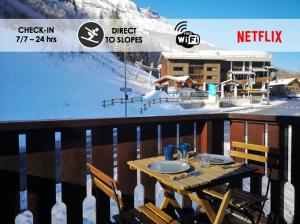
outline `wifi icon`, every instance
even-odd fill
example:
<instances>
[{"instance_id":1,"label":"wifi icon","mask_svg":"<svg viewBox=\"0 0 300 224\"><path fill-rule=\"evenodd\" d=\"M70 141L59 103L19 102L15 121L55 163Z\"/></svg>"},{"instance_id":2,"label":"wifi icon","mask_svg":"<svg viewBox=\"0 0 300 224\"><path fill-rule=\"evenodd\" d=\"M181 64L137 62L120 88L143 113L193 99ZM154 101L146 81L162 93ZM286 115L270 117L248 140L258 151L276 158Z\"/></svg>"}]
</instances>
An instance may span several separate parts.
<instances>
[{"instance_id":1,"label":"wifi icon","mask_svg":"<svg viewBox=\"0 0 300 224\"><path fill-rule=\"evenodd\" d=\"M186 30L187 25L187 21L183 21L179 23L178 23L175 28L174 30L180 32L184 32L182 31Z\"/></svg>"},{"instance_id":2,"label":"wifi icon","mask_svg":"<svg viewBox=\"0 0 300 224\"><path fill-rule=\"evenodd\" d=\"M191 31L187 31L187 21L183 21L181 22L180 22L176 25L174 30L178 32L180 32L176 37L176 42L177 44L186 48L190 48L196 45L200 44L200 37L199 35L194 33Z\"/></svg>"}]
</instances>

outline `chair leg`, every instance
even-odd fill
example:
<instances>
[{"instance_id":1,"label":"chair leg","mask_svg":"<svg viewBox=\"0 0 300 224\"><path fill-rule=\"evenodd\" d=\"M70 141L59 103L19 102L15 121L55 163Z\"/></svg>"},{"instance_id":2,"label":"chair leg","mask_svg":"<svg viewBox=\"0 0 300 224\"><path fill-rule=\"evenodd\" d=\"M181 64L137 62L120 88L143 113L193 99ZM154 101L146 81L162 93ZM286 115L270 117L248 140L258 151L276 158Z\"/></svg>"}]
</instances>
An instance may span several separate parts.
<instances>
[{"instance_id":1,"label":"chair leg","mask_svg":"<svg viewBox=\"0 0 300 224\"><path fill-rule=\"evenodd\" d=\"M263 212L263 207L264 209L265 203L267 201L263 201L263 202L260 209L259 214L257 218L256 224L259 224L260 219Z\"/></svg>"}]
</instances>

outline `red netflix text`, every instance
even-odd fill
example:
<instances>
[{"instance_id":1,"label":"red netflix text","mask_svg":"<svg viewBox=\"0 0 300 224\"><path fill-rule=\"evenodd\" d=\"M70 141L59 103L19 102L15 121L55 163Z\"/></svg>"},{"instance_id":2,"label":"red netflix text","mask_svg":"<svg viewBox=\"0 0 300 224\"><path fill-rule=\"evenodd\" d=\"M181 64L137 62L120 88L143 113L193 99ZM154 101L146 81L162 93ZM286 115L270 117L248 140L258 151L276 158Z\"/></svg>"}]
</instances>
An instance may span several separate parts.
<instances>
[{"instance_id":1,"label":"red netflix text","mask_svg":"<svg viewBox=\"0 0 300 224\"><path fill-rule=\"evenodd\" d=\"M282 31L275 30L271 31L255 30L247 30L243 31L237 31L237 41L238 43L251 42L264 42L269 43L267 42L274 43L282 43Z\"/></svg>"}]
</instances>

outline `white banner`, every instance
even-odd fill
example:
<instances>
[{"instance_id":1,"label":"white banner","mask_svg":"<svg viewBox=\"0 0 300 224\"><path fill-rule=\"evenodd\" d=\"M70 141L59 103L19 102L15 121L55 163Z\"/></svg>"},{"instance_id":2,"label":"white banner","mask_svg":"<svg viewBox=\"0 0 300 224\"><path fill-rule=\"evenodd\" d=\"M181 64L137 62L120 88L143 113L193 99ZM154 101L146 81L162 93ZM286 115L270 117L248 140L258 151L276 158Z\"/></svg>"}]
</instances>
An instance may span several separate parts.
<instances>
[{"instance_id":1,"label":"white banner","mask_svg":"<svg viewBox=\"0 0 300 224\"><path fill-rule=\"evenodd\" d=\"M167 20L145 19L112 20L108 19L98 20L56 19L0 19L0 52L120 52L124 51L133 52L159 52L163 51L174 52L197 52L200 50L214 50L218 49L235 50L282 52L300 52L300 36L298 32L300 29L300 20L296 19L253 19L249 20L227 19L181 19Z\"/></svg>"}]
</instances>

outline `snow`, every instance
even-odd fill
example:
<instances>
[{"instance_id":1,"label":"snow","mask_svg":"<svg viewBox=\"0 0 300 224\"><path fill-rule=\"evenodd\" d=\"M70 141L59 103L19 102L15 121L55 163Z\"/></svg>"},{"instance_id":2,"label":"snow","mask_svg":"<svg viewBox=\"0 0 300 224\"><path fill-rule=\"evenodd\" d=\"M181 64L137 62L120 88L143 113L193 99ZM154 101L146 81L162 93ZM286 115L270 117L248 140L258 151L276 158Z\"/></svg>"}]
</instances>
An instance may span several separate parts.
<instances>
[{"instance_id":1,"label":"snow","mask_svg":"<svg viewBox=\"0 0 300 224\"><path fill-rule=\"evenodd\" d=\"M269 85L271 86L284 85L288 85L292 82L298 79L296 78L287 78L285 79L278 79L270 82Z\"/></svg>"},{"instance_id":2,"label":"snow","mask_svg":"<svg viewBox=\"0 0 300 224\"><path fill-rule=\"evenodd\" d=\"M174 76L163 76L163 77L157 80L156 82L160 82L159 81L167 79L172 80L179 82L185 82L188 78L189 80L190 76L176 76L178 77Z\"/></svg>"},{"instance_id":3,"label":"snow","mask_svg":"<svg viewBox=\"0 0 300 224\"><path fill-rule=\"evenodd\" d=\"M105 54L69 54L57 53L53 54L47 53L0 53L0 60L1 67L0 76L0 81L1 85L0 92L1 96L0 101L1 108L0 117L0 121L15 120L56 119L81 118L106 117L116 117L120 115L117 107L112 110L107 110L101 106L101 101L107 99L124 97L124 93L120 91L120 87L124 87L124 65L116 57L109 53ZM127 65L128 83L128 87L133 89L133 94L145 94L153 89L153 84L148 84L149 74L142 70L138 80L134 79L137 68L129 64Z\"/></svg>"},{"instance_id":4,"label":"snow","mask_svg":"<svg viewBox=\"0 0 300 224\"><path fill-rule=\"evenodd\" d=\"M158 90L152 90L152 91L148 93L143 97L145 101L146 100L148 100L149 101L154 99L163 98L169 97L170 96L166 93L162 91Z\"/></svg>"},{"instance_id":5,"label":"snow","mask_svg":"<svg viewBox=\"0 0 300 224\"><path fill-rule=\"evenodd\" d=\"M233 61L238 60L267 61L271 61L273 57L269 53L261 51L241 51L221 50L201 50L203 51L187 53L185 52L162 52L162 56L163 56L168 59L207 59L224 60Z\"/></svg>"}]
</instances>

